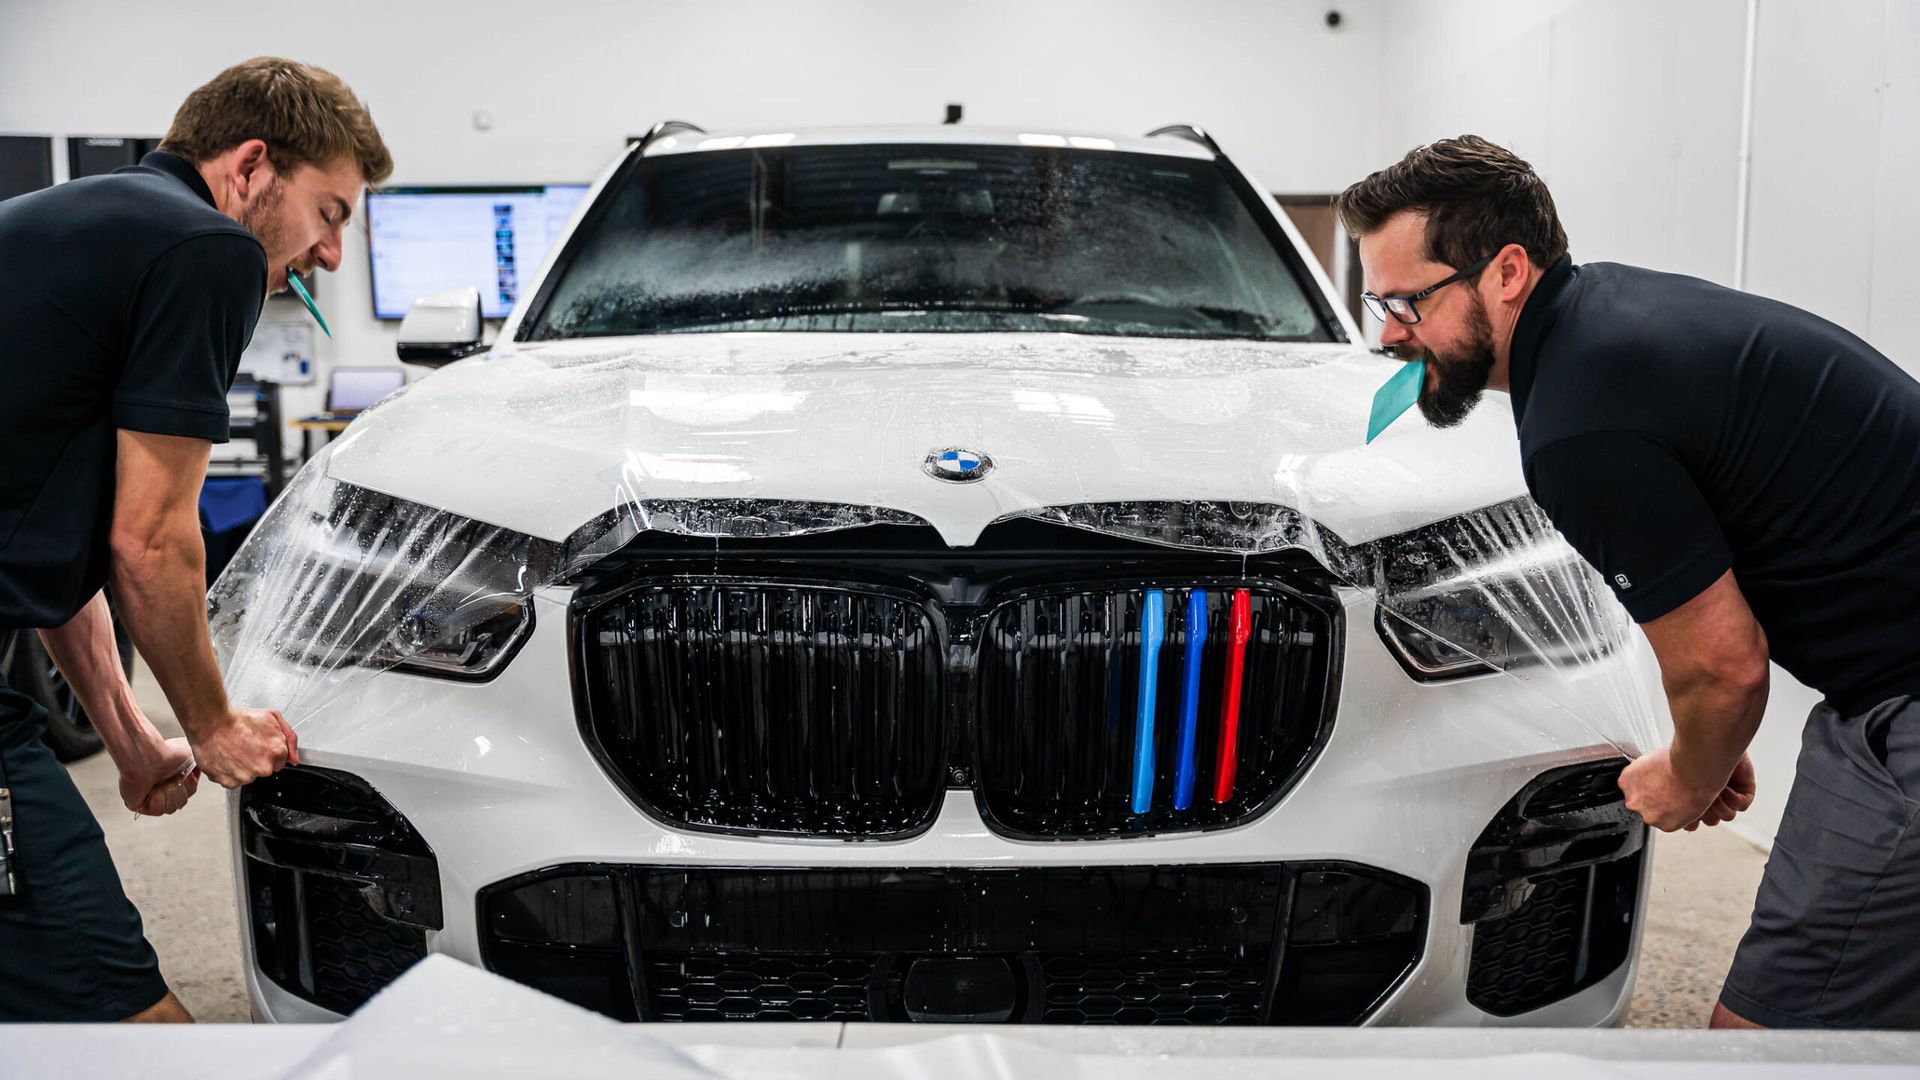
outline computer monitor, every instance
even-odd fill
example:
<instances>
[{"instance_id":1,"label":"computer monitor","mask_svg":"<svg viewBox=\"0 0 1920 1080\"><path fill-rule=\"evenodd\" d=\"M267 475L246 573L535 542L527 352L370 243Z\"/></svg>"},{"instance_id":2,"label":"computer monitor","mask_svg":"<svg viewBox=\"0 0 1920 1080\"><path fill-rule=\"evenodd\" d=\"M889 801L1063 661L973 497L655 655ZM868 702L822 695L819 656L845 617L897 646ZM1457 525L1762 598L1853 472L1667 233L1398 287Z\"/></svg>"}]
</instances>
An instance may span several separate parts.
<instances>
[{"instance_id":1,"label":"computer monitor","mask_svg":"<svg viewBox=\"0 0 1920 1080\"><path fill-rule=\"evenodd\" d=\"M519 298L522 285L530 281L588 189L584 183L510 187L395 187L369 194L367 210L374 308L377 319L402 319L415 299L449 289L470 286L479 288L483 317L504 318Z\"/></svg>"},{"instance_id":2,"label":"computer monitor","mask_svg":"<svg viewBox=\"0 0 1920 1080\"><path fill-rule=\"evenodd\" d=\"M41 136L0 135L0 200L51 186L53 182L52 138Z\"/></svg>"},{"instance_id":3,"label":"computer monitor","mask_svg":"<svg viewBox=\"0 0 1920 1080\"><path fill-rule=\"evenodd\" d=\"M109 174L121 168L137 165L145 154L157 148L161 140L153 136L88 136L70 135L66 141L70 179Z\"/></svg>"},{"instance_id":4,"label":"computer monitor","mask_svg":"<svg viewBox=\"0 0 1920 1080\"><path fill-rule=\"evenodd\" d=\"M335 367L330 372L326 404L326 410L331 413L354 413L368 408L404 385L406 374L404 369L397 367Z\"/></svg>"}]
</instances>

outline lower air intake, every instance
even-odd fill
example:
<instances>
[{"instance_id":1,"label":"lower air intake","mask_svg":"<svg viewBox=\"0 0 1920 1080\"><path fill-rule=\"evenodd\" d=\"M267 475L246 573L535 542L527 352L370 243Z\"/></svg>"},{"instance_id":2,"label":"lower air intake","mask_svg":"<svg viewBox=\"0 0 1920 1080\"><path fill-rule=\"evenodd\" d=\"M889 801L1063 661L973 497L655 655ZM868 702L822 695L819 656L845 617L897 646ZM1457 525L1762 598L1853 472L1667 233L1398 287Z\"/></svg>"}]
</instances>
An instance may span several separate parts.
<instances>
[{"instance_id":1,"label":"lower air intake","mask_svg":"<svg viewBox=\"0 0 1920 1080\"><path fill-rule=\"evenodd\" d=\"M1640 878L1641 853L1615 863L1566 871L1539 879L1530 898L1511 915L1482 922L1475 927L1468 982L1468 1001L1496 1016L1513 1016L1559 1001L1599 982L1624 964L1630 950L1632 921Z\"/></svg>"},{"instance_id":2,"label":"lower air intake","mask_svg":"<svg viewBox=\"0 0 1920 1080\"><path fill-rule=\"evenodd\" d=\"M403 816L363 780L345 773L301 765L248 785L240 792L240 827L249 920L256 960L266 976L285 991L336 1013L350 1013L427 955L426 932L443 926L437 866L430 848Z\"/></svg>"},{"instance_id":3,"label":"lower air intake","mask_svg":"<svg viewBox=\"0 0 1920 1080\"><path fill-rule=\"evenodd\" d=\"M1426 940L1426 889L1414 882L1371 868L1341 864L1249 864L1156 867L749 869L566 866L511 880L481 890L482 958L489 970L620 1019L672 1021L839 1021L1181 1024L1351 1024L1367 1017L1417 964Z\"/></svg>"},{"instance_id":4,"label":"lower air intake","mask_svg":"<svg viewBox=\"0 0 1920 1080\"><path fill-rule=\"evenodd\" d=\"M1515 1016L1561 1001L1617 972L1630 956L1644 863L1646 826L1625 807L1617 782L1625 761L1616 759L1561 768L1542 774L1511 799L1484 831L1468 854L1461 920L1474 925L1466 996L1471 1003L1494 1016Z\"/></svg>"}]
</instances>

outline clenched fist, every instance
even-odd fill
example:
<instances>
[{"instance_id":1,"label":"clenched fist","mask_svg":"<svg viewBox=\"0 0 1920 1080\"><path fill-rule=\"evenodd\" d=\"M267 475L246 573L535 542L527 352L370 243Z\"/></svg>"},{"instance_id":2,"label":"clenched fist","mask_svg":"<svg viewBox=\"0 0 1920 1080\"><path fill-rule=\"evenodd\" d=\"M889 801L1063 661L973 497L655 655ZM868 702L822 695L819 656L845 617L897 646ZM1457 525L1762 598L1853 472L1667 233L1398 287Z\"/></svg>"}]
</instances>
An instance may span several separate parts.
<instances>
[{"instance_id":1,"label":"clenched fist","mask_svg":"<svg viewBox=\"0 0 1920 1080\"><path fill-rule=\"evenodd\" d=\"M227 720L191 743L200 772L222 786L232 789L273 774L286 765L298 763L297 737L278 709L230 708Z\"/></svg>"},{"instance_id":2,"label":"clenched fist","mask_svg":"<svg viewBox=\"0 0 1920 1080\"><path fill-rule=\"evenodd\" d=\"M124 806L138 814L160 816L172 813L182 808L197 789L199 773L193 766L194 756L186 739L174 738L160 743L151 758L121 770L119 785Z\"/></svg>"},{"instance_id":3,"label":"clenched fist","mask_svg":"<svg viewBox=\"0 0 1920 1080\"><path fill-rule=\"evenodd\" d=\"M1627 808L1639 814L1648 825L1663 831L1693 830L1704 824L1710 826L1729 821L1752 805L1756 790L1755 773L1750 759L1744 754L1724 784L1717 790L1702 790L1691 787L1680 778L1673 768L1668 747L1663 747L1633 762L1622 772L1619 782Z\"/></svg>"}]
</instances>

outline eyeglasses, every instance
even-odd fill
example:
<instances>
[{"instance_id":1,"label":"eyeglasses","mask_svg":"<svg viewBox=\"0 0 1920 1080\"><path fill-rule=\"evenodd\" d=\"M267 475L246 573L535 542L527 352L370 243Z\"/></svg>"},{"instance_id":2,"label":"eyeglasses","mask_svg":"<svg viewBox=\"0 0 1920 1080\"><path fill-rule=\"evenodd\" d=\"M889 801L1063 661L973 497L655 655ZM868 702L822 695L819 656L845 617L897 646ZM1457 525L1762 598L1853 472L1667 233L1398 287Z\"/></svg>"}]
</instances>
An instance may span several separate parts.
<instances>
[{"instance_id":1,"label":"eyeglasses","mask_svg":"<svg viewBox=\"0 0 1920 1080\"><path fill-rule=\"evenodd\" d=\"M1496 255L1489 256L1420 291L1410 294L1383 297L1370 292L1363 293L1361 298L1364 306L1375 318L1383 322L1387 319L1389 312L1400 323L1410 325L1420 322L1421 316L1416 306L1417 302L1430 296L1444 287L1477 274L1490 265Z\"/></svg>"}]
</instances>

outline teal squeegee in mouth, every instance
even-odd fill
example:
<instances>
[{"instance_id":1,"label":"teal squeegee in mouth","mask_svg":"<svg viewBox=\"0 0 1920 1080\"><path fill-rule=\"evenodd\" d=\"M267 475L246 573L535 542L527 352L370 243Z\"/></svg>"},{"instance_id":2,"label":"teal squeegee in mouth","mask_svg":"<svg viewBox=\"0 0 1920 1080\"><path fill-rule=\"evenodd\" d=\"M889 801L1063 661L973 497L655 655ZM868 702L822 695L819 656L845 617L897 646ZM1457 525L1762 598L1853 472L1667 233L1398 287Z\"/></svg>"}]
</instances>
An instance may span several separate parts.
<instances>
[{"instance_id":1,"label":"teal squeegee in mouth","mask_svg":"<svg viewBox=\"0 0 1920 1080\"><path fill-rule=\"evenodd\" d=\"M1399 417L1417 404L1424 384L1426 365L1424 360L1407 362L1377 390L1373 398L1366 440L1369 444Z\"/></svg>"},{"instance_id":2,"label":"teal squeegee in mouth","mask_svg":"<svg viewBox=\"0 0 1920 1080\"><path fill-rule=\"evenodd\" d=\"M303 302L310 313L328 338L332 337L326 322L318 309L310 293L300 280L292 268L288 267L286 271L287 282Z\"/></svg>"}]
</instances>

